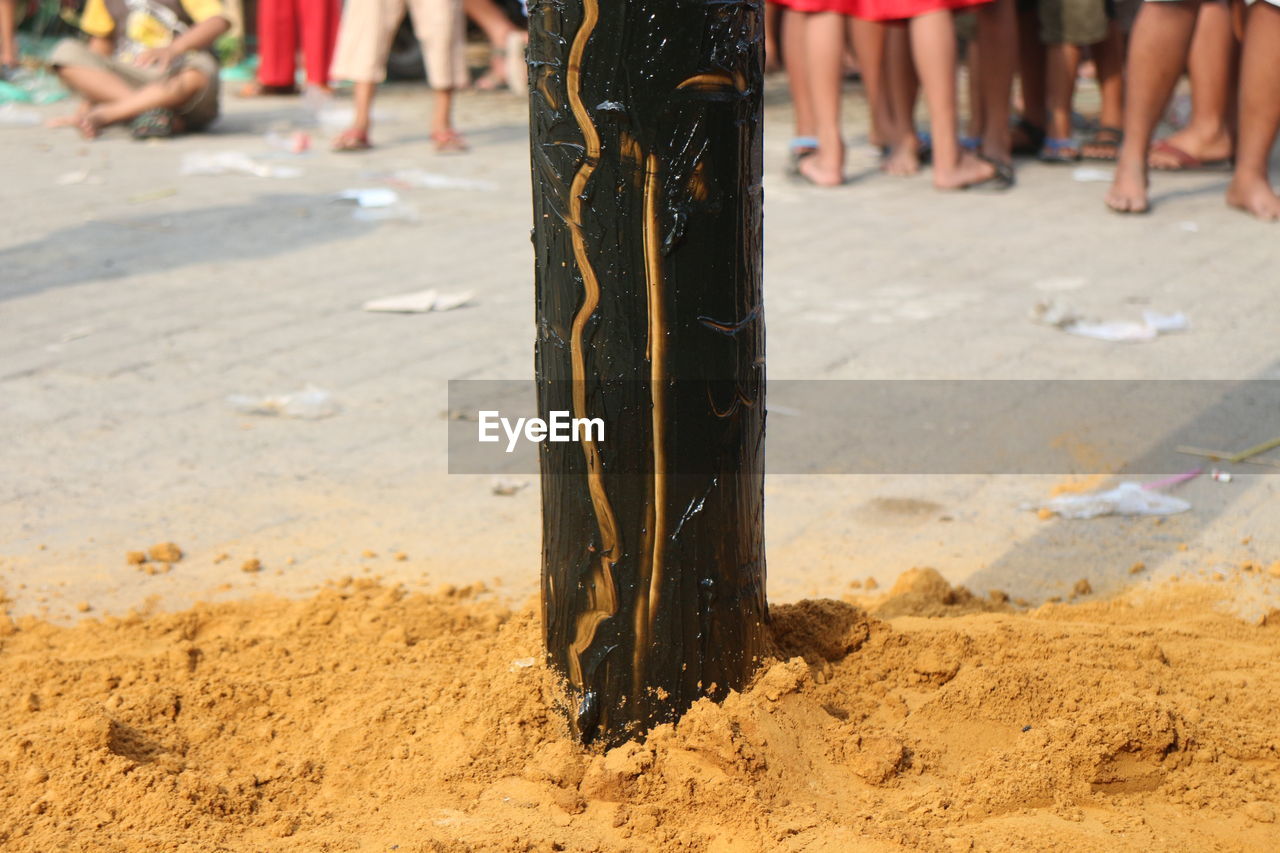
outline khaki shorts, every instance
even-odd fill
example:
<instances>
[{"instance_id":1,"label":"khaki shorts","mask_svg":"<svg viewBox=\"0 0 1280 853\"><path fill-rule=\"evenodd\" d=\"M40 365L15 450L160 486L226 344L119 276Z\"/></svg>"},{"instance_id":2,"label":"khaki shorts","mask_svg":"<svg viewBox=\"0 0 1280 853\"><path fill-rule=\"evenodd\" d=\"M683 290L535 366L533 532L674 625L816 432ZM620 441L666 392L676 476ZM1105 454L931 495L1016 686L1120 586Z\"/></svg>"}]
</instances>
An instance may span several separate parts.
<instances>
[{"instance_id":1,"label":"khaki shorts","mask_svg":"<svg viewBox=\"0 0 1280 853\"><path fill-rule=\"evenodd\" d=\"M464 51L464 18L461 0L347 0L343 9L331 75L332 79L359 82L380 82L385 79L387 59L394 36L407 10L411 18L415 34L422 45L428 82L435 89L463 88L469 83Z\"/></svg>"},{"instance_id":2,"label":"khaki shorts","mask_svg":"<svg viewBox=\"0 0 1280 853\"><path fill-rule=\"evenodd\" d=\"M184 119L187 129L200 130L212 123L219 115L219 79L217 62L211 54L201 51L189 51L177 58L167 69L143 68L113 57L107 57L90 50L87 44L76 39L64 39L57 44L47 60L52 67L88 67L109 71L136 89L170 78L184 70L197 70L205 76L206 82L203 89L174 111Z\"/></svg>"},{"instance_id":3,"label":"khaki shorts","mask_svg":"<svg viewBox=\"0 0 1280 853\"><path fill-rule=\"evenodd\" d=\"M1110 21L1106 0L1037 0L1041 42L1045 44L1067 44L1084 46L1099 43L1105 39Z\"/></svg>"}]
</instances>

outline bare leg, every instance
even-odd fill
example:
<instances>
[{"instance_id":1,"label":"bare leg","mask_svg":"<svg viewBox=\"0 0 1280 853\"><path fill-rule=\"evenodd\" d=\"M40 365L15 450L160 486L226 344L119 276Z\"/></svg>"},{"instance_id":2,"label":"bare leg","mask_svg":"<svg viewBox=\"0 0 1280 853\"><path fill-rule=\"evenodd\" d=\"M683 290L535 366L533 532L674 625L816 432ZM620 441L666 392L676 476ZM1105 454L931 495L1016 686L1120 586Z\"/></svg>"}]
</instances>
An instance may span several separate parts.
<instances>
[{"instance_id":1,"label":"bare leg","mask_svg":"<svg viewBox=\"0 0 1280 853\"><path fill-rule=\"evenodd\" d=\"M788 9L784 10L782 22L783 55L790 90L794 116L794 135L798 137L812 137L816 131L816 123L813 111L812 96L806 58L806 46L808 15Z\"/></svg>"},{"instance_id":2,"label":"bare leg","mask_svg":"<svg viewBox=\"0 0 1280 853\"><path fill-rule=\"evenodd\" d=\"M1194 29L1200 0L1180 0L1176 2L1145 2L1137 17L1130 40L1129 77L1125 95L1124 134L1114 180L1105 198L1106 204L1114 211L1124 213L1144 212L1149 209L1147 186L1147 155L1155 129L1181 72Z\"/></svg>"},{"instance_id":3,"label":"bare leg","mask_svg":"<svg viewBox=\"0 0 1280 853\"><path fill-rule=\"evenodd\" d=\"M0 65L7 66L13 66L17 64L18 56L15 33L16 29L16 0L0 0Z\"/></svg>"},{"instance_id":4,"label":"bare leg","mask_svg":"<svg viewBox=\"0 0 1280 853\"><path fill-rule=\"evenodd\" d=\"M491 89L500 86L506 77L506 63L514 58L507 56L508 42L511 35L520 31L501 8L491 0L463 0L463 9L468 18L480 27L490 45L491 58L489 71L484 79L488 83L476 82L479 88Z\"/></svg>"},{"instance_id":5,"label":"bare leg","mask_svg":"<svg viewBox=\"0 0 1280 853\"><path fill-rule=\"evenodd\" d=\"M890 129L893 123L889 110L889 103L887 95L886 77L884 73L886 32L883 24L850 17L848 22L851 40L861 61L863 82L871 118L869 141L874 145L883 145L890 137Z\"/></svg>"},{"instance_id":6,"label":"bare leg","mask_svg":"<svg viewBox=\"0 0 1280 853\"><path fill-rule=\"evenodd\" d=\"M1202 161L1225 160L1231 156L1234 146L1234 133L1230 116L1234 113L1236 85L1235 74L1237 46L1229 5L1219 2L1202 2L1197 18L1188 59L1188 70L1191 83L1191 115L1187 126L1167 138L1168 143ZM1178 169L1181 165L1178 158L1167 152L1154 151L1149 158L1150 166L1159 169Z\"/></svg>"},{"instance_id":7,"label":"bare leg","mask_svg":"<svg viewBox=\"0 0 1280 853\"><path fill-rule=\"evenodd\" d=\"M117 75L105 69L85 66L59 66L55 69L59 78L67 87L92 104L100 104L120 100L134 93L135 89Z\"/></svg>"},{"instance_id":8,"label":"bare leg","mask_svg":"<svg viewBox=\"0 0 1280 853\"><path fill-rule=\"evenodd\" d=\"M783 8L772 2L766 2L765 7L763 24L765 44L765 72L776 71L781 65L778 50L779 33L783 14Z\"/></svg>"},{"instance_id":9,"label":"bare leg","mask_svg":"<svg viewBox=\"0 0 1280 853\"><path fill-rule=\"evenodd\" d=\"M1014 70L1014 60L1010 46L1017 38L1017 20L1014 0L995 0L977 8L977 44L979 48L979 94L981 102L981 126L979 134L981 138L983 155L998 162L1006 163L1012 160L1012 142L1010 124L1010 107Z\"/></svg>"},{"instance_id":10,"label":"bare leg","mask_svg":"<svg viewBox=\"0 0 1280 853\"><path fill-rule=\"evenodd\" d=\"M980 40L974 40L966 46L965 63L967 67L967 81L969 112L966 124L965 136L972 139L981 139L984 122L984 102L981 91L982 60Z\"/></svg>"},{"instance_id":11,"label":"bare leg","mask_svg":"<svg viewBox=\"0 0 1280 853\"><path fill-rule=\"evenodd\" d=\"M1033 7L1029 10L1019 10L1017 14L1019 54L1018 59L1018 70L1022 105L1021 109L1023 121L1037 128L1044 129L1047 124L1046 95L1046 61L1045 48L1040 37L1039 16ZM1029 140L1018 140L1020 144Z\"/></svg>"},{"instance_id":12,"label":"bare leg","mask_svg":"<svg viewBox=\"0 0 1280 853\"><path fill-rule=\"evenodd\" d=\"M887 140L891 150L881 167L887 174L902 177L918 174L920 168L919 139L916 132L914 116L919 87L919 81L912 61L909 35L905 26L891 25L886 28L886 78L888 97L886 113L890 122Z\"/></svg>"},{"instance_id":13,"label":"bare leg","mask_svg":"<svg viewBox=\"0 0 1280 853\"><path fill-rule=\"evenodd\" d=\"M445 133L453 131L452 115L454 96L454 89L440 89L434 91L434 100L432 114L431 129L433 133Z\"/></svg>"},{"instance_id":14,"label":"bare leg","mask_svg":"<svg viewBox=\"0 0 1280 853\"><path fill-rule=\"evenodd\" d=\"M1235 173L1226 197L1229 204L1265 221L1280 221L1280 200L1269 182L1269 157L1280 127L1280 63L1275 62L1280 50L1280 8L1261 0L1248 9L1241 67L1239 136Z\"/></svg>"},{"instance_id":15,"label":"bare leg","mask_svg":"<svg viewBox=\"0 0 1280 853\"><path fill-rule=\"evenodd\" d=\"M1065 146L1061 143L1072 138L1072 106L1081 53L1080 47L1072 44L1047 45L1047 135L1046 150L1073 159L1079 152L1073 145ZM1049 149L1049 139L1058 143L1053 149Z\"/></svg>"},{"instance_id":16,"label":"bare leg","mask_svg":"<svg viewBox=\"0 0 1280 853\"><path fill-rule=\"evenodd\" d=\"M353 119L352 130L368 135L371 125L371 114L376 88L376 83L369 81L356 81L353 87Z\"/></svg>"},{"instance_id":17,"label":"bare leg","mask_svg":"<svg viewBox=\"0 0 1280 853\"><path fill-rule=\"evenodd\" d=\"M1100 126L1118 128L1123 124L1124 106L1124 34L1114 21L1109 27L1106 39L1091 49L1097 70L1097 76L1101 98Z\"/></svg>"},{"instance_id":18,"label":"bare leg","mask_svg":"<svg viewBox=\"0 0 1280 853\"><path fill-rule=\"evenodd\" d=\"M806 29L807 69L819 145L816 153L801 160L798 166L802 174L815 184L822 186L836 186L843 182L844 144L841 131L842 63L845 43L845 26L841 15L832 11L811 14Z\"/></svg>"},{"instance_id":19,"label":"bare leg","mask_svg":"<svg viewBox=\"0 0 1280 853\"><path fill-rule=\"evenodd\" d=\"M102 127L132 119L151 109L177 109L201 91L209 82L208 75L194 69L186 69L170 78L130 91L127 96L101 104L91 109L84 117L80 126L83 134L90 138L94 137Z\"/></svg>"},{"instance_id":20,"label":"bare leg","mask_svg":"<svg viewBox=\"0 0 1280 853\"><path fill-rule=\"evenodd\" d=\"M929 112L933 143L933 184L937 189L959 189L992 177L995 173L994 167L961 149L957 135L956 56L954 24L950 10L940 10L912 18L908 25L913 54Z\"/></svg>"}]
</instances>

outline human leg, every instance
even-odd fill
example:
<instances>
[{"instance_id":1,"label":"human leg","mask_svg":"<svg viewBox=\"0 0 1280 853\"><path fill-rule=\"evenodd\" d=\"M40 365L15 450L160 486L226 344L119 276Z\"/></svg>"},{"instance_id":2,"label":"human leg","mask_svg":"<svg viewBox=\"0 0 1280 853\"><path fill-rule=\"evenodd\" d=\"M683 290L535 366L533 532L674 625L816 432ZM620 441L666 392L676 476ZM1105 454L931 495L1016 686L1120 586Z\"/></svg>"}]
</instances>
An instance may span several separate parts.
<instances>
[{"instance_id":1,"label":"human leg","mask_svg":"<svg viewBox=\"0 0 1280 853\"><path fill-rule=\"evenodd\" d=\"M1017 38L1017 22L1014 0L994 0L977 8L977 45L980 58L978 65L978 92L981 103L981 121L980 125L981 151L984 156L1002 163L1010 162L1012 143L1010 121L1012 87L1015 61L1013 45Z\"/></svg>"},{"instance_id":2,"label":"human leg","mask_svg":"<svg viewBox=\"0 0 1280 853\"><path fill-rule=\"evenodd\" d=\"M1191 114L1187 125L1153 147L1149 155L1149 165L1155 169L1174 170L1185 168L1189 157L1202 163L1221 162L1230 158L1234 147L1234 130L1232 118L1235 110L1237 44L1229 4L1224 2L1202 2L1197 17L1186 67L1191 85Z\"/></svg>"},{"instance_id":3,"label":"human leg","mask_svg":"<svg viewBox=\"0 0 1280 853\"><path fill-rule=\"evenodd\" d=\"M842 64L845 45L845 28L842 15L834 12L812 13L806 25L806 69L812 95L812 106L819 149L813 154L804 158L798 165L801 174L815 184L828 187L843 183L844 145L841 130Z\"/></svg>"},{"instance_id":4,"label":"human leg","mask_svg":"<svg viewBox=\"0 0 1280 853\"><path fill-rule=\"evenodd\" d=\"M1280 221L1280 199L1269 182L1269 158L1280 128L1280 64L1275 61L1280 52L1280 7L1266 0L1256 0L1247 12L1240 78L1240 124L1235 171L1226 197L1229 204L1265 221Z\"/></svg>"},{"instance_id":5,"label":"human leg","mask_svg":"<svg viewBox=\"0 0 1280 853\"><path fill-rule=\"evenodd\" d=\"M929 112L932 137L934 186L939 189L958 189L992 178L996 172L992 165L961 149L957 133L956 58L955 32L950 10L941 10L924 14L910 20L908 28L915 65Z\"/></svg>"},{"instance_id":6,"label":"human leg","mask_svg":"<svg viewBox=\"0 0 1280 853\"><path fill-rule=\"evenodd\" d=\"M1149 210L1147 187L1147 157L1153 134L1183 67L1195 25L1199 0L1148 0L1138 14L1130 40L1128 81L1125 91L1124 136L1117 162L1115 177L1105 197L1108 207L1119 213L1140 213Z\"/></svg>"}]
</instances>

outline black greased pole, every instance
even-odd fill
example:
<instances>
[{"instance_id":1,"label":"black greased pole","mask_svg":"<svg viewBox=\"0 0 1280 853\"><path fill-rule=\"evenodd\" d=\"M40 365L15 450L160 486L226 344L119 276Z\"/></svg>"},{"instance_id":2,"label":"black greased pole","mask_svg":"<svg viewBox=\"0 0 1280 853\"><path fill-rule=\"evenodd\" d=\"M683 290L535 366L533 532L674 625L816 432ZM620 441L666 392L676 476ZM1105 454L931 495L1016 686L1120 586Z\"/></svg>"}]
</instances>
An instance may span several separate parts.
<instances>
[{"instance_id":1,"label":"black greased pole","mask_svg":"<svg viewBox=\"0 0 1280 853\"><path fill-rule=\"evenodd\" d=\"M745 686L761 660L767 616L763 534L764 412L761 209L762 2L758 0L535 0L530 5L530 74L539 416L559 411L604 420L604 434L572 443L540 444L543 521L542 608L548 662L566 683L569 722L582 741L614 745L679 716L695 700Z\"/></svg>"}]
</instances>

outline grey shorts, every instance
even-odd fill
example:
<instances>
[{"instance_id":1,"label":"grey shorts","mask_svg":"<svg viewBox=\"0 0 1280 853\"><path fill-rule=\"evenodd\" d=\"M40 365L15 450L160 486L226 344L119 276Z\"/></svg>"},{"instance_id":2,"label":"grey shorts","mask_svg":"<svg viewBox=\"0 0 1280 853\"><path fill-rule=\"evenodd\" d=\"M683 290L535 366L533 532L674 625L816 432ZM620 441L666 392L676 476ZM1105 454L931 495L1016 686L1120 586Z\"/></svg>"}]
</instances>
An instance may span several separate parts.
<instances>
[{"instance_id":1,"label":"grey shorts","mask_svg":"<svg viewBox=\"0 0 1280 853\"><path fill-rule=\"evenodd\" d=\"M1105 39L1111 19L1107 0L1037 0L1037 8L1040 26L1040 39L1045 44L1068 44L1084 46L1099 43Z\"/></svg>"},{"instance_id":2,"label":"grey shorts","mask_svg":"<svg viewBox=\"0 0 1280 853\"><path fill-rule=\"evenodd\" d=\"M48 65L55 67L91 67L111 72L135 89L170 78L185 70L197 70L206 77L205 87L174 111L184 119L188 129L199 130L210 124L219 115L219 78L217 62L211 54L201 51L190 51L183 54L166 69L142 68L113 57L106 57L91 50L85 42L69 38L59 42L49 56Z\"/></svg>"}]
</instances>

